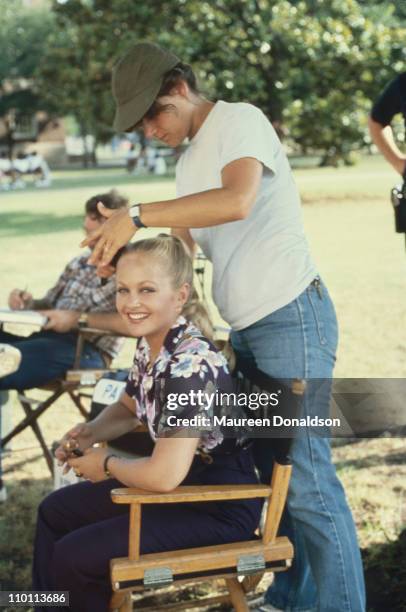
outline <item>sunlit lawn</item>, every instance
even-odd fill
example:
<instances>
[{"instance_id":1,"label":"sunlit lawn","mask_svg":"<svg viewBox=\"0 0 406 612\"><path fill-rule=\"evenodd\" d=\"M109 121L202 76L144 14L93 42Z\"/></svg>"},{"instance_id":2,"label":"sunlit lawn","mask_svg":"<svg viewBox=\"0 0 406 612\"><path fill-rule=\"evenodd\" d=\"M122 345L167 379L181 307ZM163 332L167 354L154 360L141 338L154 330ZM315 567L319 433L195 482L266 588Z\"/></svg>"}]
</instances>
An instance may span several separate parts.
<instances>
[{"instance_id":1,"label":"sunlit lawn","mask_svg":"<svg viewBox=\"0 0 406 612\"><path fill-rule=\"evenodd\" d=\"M397 176L379 159L366 157L358 166L342 169L297 169L294 173L304 201L303 211L305 226L314 257L334 299L340 324L340 342L336 372L341 377L406 377L405 311L406 255L403 237L394 233L393 214L387 196ZM80 250L82 206L88 197L115 187L127 195L133 203L171 198L175 195L174 178L151 179L128 177L123 169L99 169L84 171L77 170L55 173L53 187L47 190L30 189L11 193L0 193L1 282L0 289L0 307L5 306L8 293L13 287L27 288L40 297L56 279L64 264ZM394 538L405 521L405 447L403 439L366 441L335 450L335 457L355 514L362 546L372 546ZM0 527L0 546L6 554L0 553L0 579L17 587L28 586L28 563L32 534L25 532L25 525L33 523L36 503L50 485L45 464L35 446L35 440L30 432L25 432L15 441L13 453L6 460L9 501L0 512L6 520ZM41 419L49 442L56 438L78 419L78 413L65 399ZM117 363L128 366L132 350L128 345ZM149 236L155 230L147 230Z\"/></svg>"},{"instance_id":2,"label":"sunlit lawn","mask_svg":"<svg viewBox=\"0 0 406 612\"><path fill-rule=\"evenodd\" d=\"M359 166L343 169L297 169L295 175L305 204L303 210L306 229L314 257L335 301L341 328L340 343L336 374L342 376L403 377L406 373L406 348L402 332L405 327L404 291L406 276L406 256L403 237L394 233L392 210L388 201L389 190L397 176L378 159L367 158ZM9 290L14 286L27 287L36 294L42 294L56 278L64 263L79 251L80 227L84 201L93 194L115 187L127 194L131 201L150 201L175 196L174 179L149 180L130 177L121 169L57 172L53 188L0 194L0 233L2 248L0 304L4 304Z\"/></svg>"}]
</instances>

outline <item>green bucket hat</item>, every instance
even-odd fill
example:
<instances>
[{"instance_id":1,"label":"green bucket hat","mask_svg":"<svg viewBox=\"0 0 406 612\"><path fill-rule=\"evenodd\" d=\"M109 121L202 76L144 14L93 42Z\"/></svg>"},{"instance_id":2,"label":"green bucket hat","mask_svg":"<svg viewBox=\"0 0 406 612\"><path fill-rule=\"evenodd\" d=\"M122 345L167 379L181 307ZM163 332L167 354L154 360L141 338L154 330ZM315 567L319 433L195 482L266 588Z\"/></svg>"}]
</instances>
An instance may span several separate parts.
<instances>
[{"instance_id":1,"label":"green bucket hat","mask_svg":"<svg viewBox=\"0 0 406 612\"><path fill-rule=\"evenodd\" d=\"M161 48L155 44L147 42L143 42L134 45L114 64L112 72L112 90L116 105L116 111L113 126L116 131L123 132L129 129L141 120L156 98L162 85L163 75L181 61L172 53Z\"/></svg>"}]
</instances>

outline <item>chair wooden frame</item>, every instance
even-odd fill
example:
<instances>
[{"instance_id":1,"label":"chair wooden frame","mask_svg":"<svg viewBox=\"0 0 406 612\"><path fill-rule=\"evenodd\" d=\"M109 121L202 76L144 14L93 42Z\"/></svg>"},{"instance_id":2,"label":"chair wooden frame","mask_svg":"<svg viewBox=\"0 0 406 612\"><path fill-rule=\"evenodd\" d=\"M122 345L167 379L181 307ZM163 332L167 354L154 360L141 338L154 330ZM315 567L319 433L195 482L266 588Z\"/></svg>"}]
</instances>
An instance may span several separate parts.
<instances>
[{"instance_id":1,"label":"chair wooden frame","mask_svg":"<svg viewBox=\"0 0 406 612\"><path fill-rule=\"evenodd\" d=\"M184 604L166 605L158 609L177 610L223 603L231 603L237 612L248 612L246 594L257 586L266 571L284 571L290 567L294 553L292 544L287 537L277 535L287 496L292 466L288 454L292 440L284 440L283 451L274 462L270 486L261 484L249 485L184 486L164 494L129 488L116 489L111 492L113 503L130 505L129 548L128 557L111 559L110 569L113 594L110 604L110 611L128 612L132 611L131 592L142 591L149 586L158 587L168 583L182 584L221 579L225 581L228 592L225 596L205 598ZM145 504L157 504L247 499L265 497L268 501L261 539L167 552L140 554L141 506ZM290 390L299 406L305 389L304 381L295 380ZM146 607L136 609L145 612Z\"/></svg>"},{"instance_id":2,"label":"chair wooden frame","mask_svg":"<svg viewBox=\"0 0 406 612\"><path fill-rule=\"evenodd\" d=\"M103 369L82 369L80 365L84 344L88 335L99 334L106 334L106 331L93 328L85 328L79 330L73 367L67 371L65 375L37 388L41 390L50 391L50 395L42 401L29 397L26 391L17 392L17 397L26 415L1 441L2 448L27 427L31 428L41 447L45 460L53 477L53 459L52 454L45 440L38 422L40 416L52 406L63 394L67 393L83 417L87 419L89 415L89 411L83 403L84 398L91 399L91 393L83 391L87 388L92 388L103 375L114 370L107 366ZM110 331L108 335L114 335Z\"/></svg>"}]
</instances>

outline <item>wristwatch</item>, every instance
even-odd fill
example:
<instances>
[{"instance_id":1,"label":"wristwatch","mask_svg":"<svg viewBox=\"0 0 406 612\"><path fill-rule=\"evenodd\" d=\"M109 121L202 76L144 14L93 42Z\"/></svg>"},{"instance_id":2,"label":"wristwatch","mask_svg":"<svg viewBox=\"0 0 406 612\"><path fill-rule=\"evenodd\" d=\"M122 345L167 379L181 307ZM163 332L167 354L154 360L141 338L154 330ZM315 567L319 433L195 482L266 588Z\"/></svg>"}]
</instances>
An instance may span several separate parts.
<instances>
[{"instance_id":1,"label":"wristwatch","mask_svg":"<svg viewBox=\"0 0 406 612\"><path fill-rule=\"evenodd\" d=\"M79 318L78 321L78 327L79 329L83 329L88 327L88 313L82 313Z\"/></svg>"},{"instance_id":2,"label":"wristwatch","mask_svg":"<svg viewBox=\"0 0 406 612\"><path fill-rule=\"evenodd\" d=\"M141 210L140 211L141 204L135 204L129 208L129 214L135 226L140 229L141 228L146 228L147 226L142 222L140 218Z\"/></svg>"}]
</instances>

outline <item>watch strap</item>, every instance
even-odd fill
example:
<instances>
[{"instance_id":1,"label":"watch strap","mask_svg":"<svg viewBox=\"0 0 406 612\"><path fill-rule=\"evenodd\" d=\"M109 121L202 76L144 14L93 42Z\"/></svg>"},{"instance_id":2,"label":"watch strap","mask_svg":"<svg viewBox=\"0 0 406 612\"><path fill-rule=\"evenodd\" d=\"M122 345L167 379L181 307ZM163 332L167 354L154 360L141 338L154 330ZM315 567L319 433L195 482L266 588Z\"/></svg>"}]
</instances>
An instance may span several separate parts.
<instances>
[{"instance_id":1,"label":"watch strap","mask_svg":"<svg viewBox=\"0 0 406 612\"><path fill-rule=\"evenodd\" d=\"M129 214L135 226L140 229L142 228L146 228L147 226L141 221L140 214L140 208L141 204L136 204L132 206L131 206L129 210Z\"/></svg>"}]
</instances>

